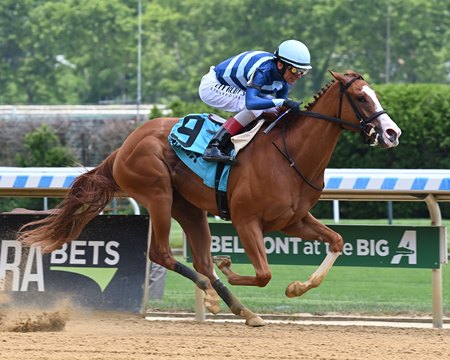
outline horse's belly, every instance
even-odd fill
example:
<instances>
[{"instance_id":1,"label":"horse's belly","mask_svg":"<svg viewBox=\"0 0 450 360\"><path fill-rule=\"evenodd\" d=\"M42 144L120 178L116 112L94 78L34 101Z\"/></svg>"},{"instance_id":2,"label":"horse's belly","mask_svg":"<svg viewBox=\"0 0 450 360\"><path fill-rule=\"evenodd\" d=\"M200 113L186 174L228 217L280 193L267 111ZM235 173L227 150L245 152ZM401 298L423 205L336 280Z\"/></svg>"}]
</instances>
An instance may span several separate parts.
<instances>
[{"instance_id":1,"label":"horse's belly","mask_svg":"<svg viewBox=\"0 0 450 360\"><path fill-rule=\"evenodd\" d=\"M178 162L174 167L171 173L171 177L174 190L185 199L197 207L206 210L211 213L216 214L215 190L204 185L202 179L195 174L189 169L178 159Z\"/></svg>"}]
</instances>

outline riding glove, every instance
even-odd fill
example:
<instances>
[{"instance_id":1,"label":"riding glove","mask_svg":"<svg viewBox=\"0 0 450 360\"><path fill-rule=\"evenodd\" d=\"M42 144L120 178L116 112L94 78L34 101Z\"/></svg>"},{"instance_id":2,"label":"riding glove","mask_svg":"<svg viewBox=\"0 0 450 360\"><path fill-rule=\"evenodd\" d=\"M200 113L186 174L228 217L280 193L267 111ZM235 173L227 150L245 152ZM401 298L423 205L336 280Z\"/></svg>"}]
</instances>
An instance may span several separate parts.
<instances>
[{"instance_id":1,"label":"riding glove","mask_svg":"<svg viewBox=\"0 0 450 360\"><path fill-rule=\"evenodd\" d=\"M299 113L300 111L300 107L302 103L302 101L298 102L294 101L290 99L286 99L283 104L286 107L291 109L292 113Z\"/></svg>"}]
</instances>

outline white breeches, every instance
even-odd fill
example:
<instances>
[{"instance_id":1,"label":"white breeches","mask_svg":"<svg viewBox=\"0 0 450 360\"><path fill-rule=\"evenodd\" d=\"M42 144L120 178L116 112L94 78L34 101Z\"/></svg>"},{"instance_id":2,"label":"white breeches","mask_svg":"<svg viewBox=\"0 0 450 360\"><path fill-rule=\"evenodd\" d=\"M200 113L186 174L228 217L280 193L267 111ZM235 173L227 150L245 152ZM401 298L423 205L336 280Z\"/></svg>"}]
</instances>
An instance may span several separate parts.
<instances>
[{"instance_id":1,"label":"white breeches","mask_svg":"<svg viewBox=\"0 0 450 360\"><path fill-rule=\"evenodd\" d=\"M213 67L211 67L209 72L203 76L199 88L199 95L202 101L208 105L217 109L227 111L227 112L238 113L234 117L242 126L246 126L265 111L275 110L276 108L261 110L248 110L245 106L245 98L246 94L244 90L234 87L220 84L217 78Z\"/></svg>"}]
</instances>

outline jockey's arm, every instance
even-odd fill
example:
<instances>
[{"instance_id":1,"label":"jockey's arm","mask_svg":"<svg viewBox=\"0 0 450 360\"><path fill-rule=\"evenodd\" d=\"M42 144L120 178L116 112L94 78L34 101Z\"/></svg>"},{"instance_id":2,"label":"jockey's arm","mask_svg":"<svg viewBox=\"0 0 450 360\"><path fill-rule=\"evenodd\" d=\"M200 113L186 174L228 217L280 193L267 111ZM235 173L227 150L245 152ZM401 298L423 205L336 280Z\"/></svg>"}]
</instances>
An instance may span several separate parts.
<instances>
[{"instance_id":1,"label":"jockey's arm","mask_svg":"<svg viewBox=\"0 0 450 360\"><path fill-rule=\"evenodd\" d=\"M249 110L259 110L268 109L274 107L282 106L284 102L285 98L278 97L276 98L272 98L268 97L261 93L259 88L253 87L248 86L246 92L246 108ZM286 96L287 98L287 93Z\"/></svg>"},{"instance_id":2,"label":"jockey's arm","mask_svg":"<svg viewBox=\"0 0 450 360\"><path fill-rule=\"evenodd\" d=\"M277 92L275 97L278 98L280 98L286 100L288 97L289 92L291 87L288 85L287 85L281 89L281 90Z\"/></svg>"}]
</instances>

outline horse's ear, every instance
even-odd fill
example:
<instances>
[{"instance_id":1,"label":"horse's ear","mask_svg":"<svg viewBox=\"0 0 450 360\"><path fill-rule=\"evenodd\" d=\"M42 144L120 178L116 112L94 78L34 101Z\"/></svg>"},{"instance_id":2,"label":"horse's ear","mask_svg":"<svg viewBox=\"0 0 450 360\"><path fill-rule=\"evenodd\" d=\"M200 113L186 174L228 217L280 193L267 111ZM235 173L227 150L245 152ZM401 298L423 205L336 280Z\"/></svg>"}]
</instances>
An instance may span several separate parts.
<instances>
[{"instance_id":1,"label":"horse's ear","mask_svg":"<svg viewBox=\"0 0 450 360\"><path fill-rule=\"evenodd\" d=\"M344 84L348 82L349 80L349 78L347 77L354 78L358 78L364 80L362 76L354 71L352 70L348 70L343 74L328 70L335 79Z\"/></svg>"},{"instance_id":2,"label":"horse's ear","mask_svg":"<svg viewBox=\"0 0 450 360\"><path fill-rule=\"evenodd\" d=\"M333 70L328 70L330 73L335 79L339 81L343 81L344 79L344 74L342 74L337 72L331 71Z\"/></svg>"},{"instance_id":3,"label":"horse's ear","mask_svg":"<svg viewBox=\"0 0 450 360\"><path fill-rule=\"evenodd\" d=\"M365 79L358 73L352 70L347 70L345 73L345 75L348 75L352 77L356 77L363 80Z\"/></svg>"}]
</instances>

